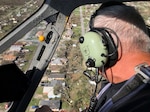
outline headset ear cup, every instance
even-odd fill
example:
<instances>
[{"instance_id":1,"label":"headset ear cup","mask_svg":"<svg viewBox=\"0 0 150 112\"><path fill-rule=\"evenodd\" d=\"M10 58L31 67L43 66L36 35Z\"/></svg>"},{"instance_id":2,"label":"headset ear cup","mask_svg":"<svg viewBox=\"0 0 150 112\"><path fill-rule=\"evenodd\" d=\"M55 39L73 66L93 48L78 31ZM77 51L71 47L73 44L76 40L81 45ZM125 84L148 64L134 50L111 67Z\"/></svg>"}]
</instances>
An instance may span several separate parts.
<instances>
[{"instance_id":1,"label":"headset ear cup","mask_svg":"<svg viewBox=\"0 0 150 112\"><path fill-rule=\"evenodd\" d=\"M88 32L82 37L79 38L80 47L82 55L83 55L84 59L86 62L87 67L91 67L100 68L104 67L106 69L112 66L117 62L118 58L118 53L117 48L113 40L113 39L107 30L101 29L93 29Z\"/></svg>"},{"instance_id":2,"label":"headset ear cup","mask_svg":"<svg viewBox=\"0 0 150 112\"><path fill-rule=\"evenodd\" d=\"M90 31L86 33L81 37L79 38L80 48L82 54L87 67L93 67L98 68L105 65L107 61L107 57L106 56L108 55L107 46L106 46L104 41L102 37L102 35L98 34L99 33L92 31Z\"/></svg>"},{"instance_id":3,"label":"headset ear cup","mask_svg":"<svg viewBox=\"0 0 150 112\"><path fill-rule=\"evenodd\" d=\"M101 5L91 16L89 23L89 27L90 29L94 28L94 24L93 26L94 20L96 16L101 14L100 11L101 10L107 7L115 5L126 5L121 2L117 1L108 1L110 2L106 2Z\"/></svg>"},{"instance_id":4,"label":"headset ear cup","mask_svg":"<svg viewBox=\"0 0 150 112\"><path fill-rule=\"evenodd\" d=\"M111 35L107 30L103 29L99 31L103 34L103 38L107 43L108 55L108 59L106 65L105 63L105 67L106 69L111 67L116 64L116 63L118 60L118 52L117 48L118 50L117 46L116 46L114 41Z\"/></svg>"},{"instance_id":5,"label":"headset ear cup","mask_svg":"<svg viewBox=\"0 0 150 112\"><path fill-rule=\"evenodd\" d=\"M92 29L93 28L93 24L95 17L96 14L97 16L96 12L92 15L91 16L89 23L89 28Z\"/></svg>"}]
</instances>

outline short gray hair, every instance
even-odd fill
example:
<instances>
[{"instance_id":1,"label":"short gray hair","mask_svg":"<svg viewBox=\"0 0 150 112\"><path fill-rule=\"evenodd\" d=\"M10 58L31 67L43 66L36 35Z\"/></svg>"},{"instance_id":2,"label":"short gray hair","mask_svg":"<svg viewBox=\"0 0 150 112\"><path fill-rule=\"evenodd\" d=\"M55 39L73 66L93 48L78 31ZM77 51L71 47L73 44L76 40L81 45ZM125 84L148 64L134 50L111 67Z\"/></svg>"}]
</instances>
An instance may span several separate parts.
<instances>
[{"instance_id":1,"label":"short gray hair","mask_svg":"<svg viewBox=\"0 0 150 112\"><path fill-rule=\"evenodd\" d=\"M123 5L115 5L113 6L106 7L104 8L99 10L98 8L97 13L97 15L94 20L94 27L106 27L111 29L114 30L119 37L122 43L125 43L125 48L124 50L128 51L128 52L133 50L137 50L138 49L145 52L149 52L150 46L150 39L148 36L148 32L144 21L142 17L139 13L134 7ZM130 44L131 46L128 45Z\"/></svg>"}]
</instances>

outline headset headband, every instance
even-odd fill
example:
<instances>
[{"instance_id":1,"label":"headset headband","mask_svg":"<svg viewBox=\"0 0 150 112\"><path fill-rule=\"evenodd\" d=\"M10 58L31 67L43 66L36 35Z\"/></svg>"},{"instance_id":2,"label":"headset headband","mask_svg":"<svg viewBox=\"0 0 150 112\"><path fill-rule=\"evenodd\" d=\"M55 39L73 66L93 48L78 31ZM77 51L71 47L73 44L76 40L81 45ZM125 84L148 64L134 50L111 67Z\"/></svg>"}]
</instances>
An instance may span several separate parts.
<instances>
[{"instance_id":1,"label":"headset headband","mask_svg":"<svg viewBox=\"0 0 150 112\"><path fill-rule=\"evenodd\" d=\"M106 2L101 5L91 16L89 24L90 29L94 28L93 27L93 22L96 16L101 14L99 12L99 11L107 7L118 5L126 5L121 2L113 1L109 1L111 2Z\"/></svg>"}]
</instances>

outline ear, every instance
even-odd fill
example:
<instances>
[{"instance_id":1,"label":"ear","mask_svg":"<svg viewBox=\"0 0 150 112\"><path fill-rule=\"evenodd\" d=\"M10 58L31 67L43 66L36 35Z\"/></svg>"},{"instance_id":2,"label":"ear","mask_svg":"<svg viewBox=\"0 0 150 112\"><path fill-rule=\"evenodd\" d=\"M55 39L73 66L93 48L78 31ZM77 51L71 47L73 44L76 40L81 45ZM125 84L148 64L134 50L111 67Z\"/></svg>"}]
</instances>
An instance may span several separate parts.
<instances>
[{"instance_id":1,"label":"ear","mask_svg":"<svg viewBox=\"0 0 150 112\"><path fill-rule=\"evenodd\" d=\"M98 32L92 31L88 31L90 32L85 33L85 35L83 35L83 36L79 38L80 45L80 49L82 54L87 67L95 67L97 68L105 65L107 61L107 57L106 57L108 54L106 43L105 41L104 43L103 35L96 33Z\"/></svg>"},{"instance_id":2,"label":"ear","mask_svg":"<svg viewBox=\"0 0 150 112\"><path fill-rule=\"evenodd\" d=\"M108 31L102 28L98 28L100 29L93 29L83 35L84 36L79 38L81 52L82 54L87 67L91 67L100 68L105 67L103 68L108 68L112 66L117 62L118 58L118 53L117 48L114 42L112 37L111 36Z\"/></svg>"}]
</instances>

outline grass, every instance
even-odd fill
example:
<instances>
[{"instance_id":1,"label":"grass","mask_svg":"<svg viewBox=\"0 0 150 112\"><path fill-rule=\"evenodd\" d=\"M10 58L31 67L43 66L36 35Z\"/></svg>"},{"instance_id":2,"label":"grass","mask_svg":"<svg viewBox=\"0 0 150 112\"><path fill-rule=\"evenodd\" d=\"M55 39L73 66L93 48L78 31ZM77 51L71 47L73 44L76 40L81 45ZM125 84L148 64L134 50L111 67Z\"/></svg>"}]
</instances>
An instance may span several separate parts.
<instances>
[{"instance_id":1,"label":"grass","mask_svg":"<svg viewBox=\"0 0 150 112\"><path fill-rule=\"evenodd\" d=\"M45 97L42 92L43 91L43 87L39 87L41 86L37 87L37 89L33 97L30 102L26 111L26 112L30 112L29 108L34 105L39 105L39 100L40 102L42 96L42 98L46 98ZM38 99L38 94L40 97Z\"/></svg>"},{"instance_id":2,"label":"grass","mask_svg":"<svg viewBox=\"0 0 150 112\"><path fill-rule=\"evenodd\" d=\"M31 59L32 60L34 55L37 48L37 46L35 45L31 45L33 46L25 46L24 49L29 49L29 51L30 52L26 53L25 57L25 61L26 59L27 61L23 67L22 68L23 71L26 71L29 67L31 63Z\"/></svg>"},{"instance_id":3,"label":"grass","mask_svg":"<svg viewBox=\"0 0 150 112\"><path fill-rule=\"evenodd\" d=\"M87 106L89 104L91 93L92 95L91 91L92 87L89 83L87 78L81 74L77 73L79 74L75 74L71 75L71 79L69 79L68 83L70 86L69 92L70 98L73 102L72 105L69 105L65 100L61 101L63 102L62 104L62 108L72 109L85 108L85 106Z\"/></svg>"}]
</instances>

